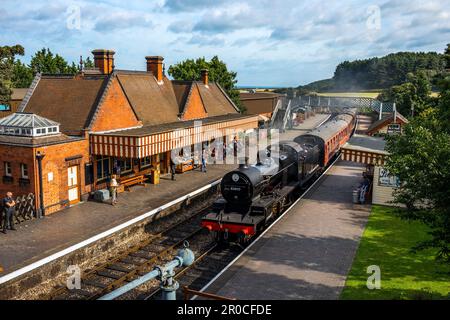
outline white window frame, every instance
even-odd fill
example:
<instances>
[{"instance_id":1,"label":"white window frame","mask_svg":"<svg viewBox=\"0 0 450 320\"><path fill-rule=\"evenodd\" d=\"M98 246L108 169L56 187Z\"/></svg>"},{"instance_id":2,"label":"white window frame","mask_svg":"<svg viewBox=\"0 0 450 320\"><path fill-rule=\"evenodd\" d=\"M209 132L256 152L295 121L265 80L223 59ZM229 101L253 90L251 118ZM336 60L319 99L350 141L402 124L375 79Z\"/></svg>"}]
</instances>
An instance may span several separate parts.
<instances>
[{"instance_id":1,"label":"white window frame","mask_svg":"<svg viewBox=\"0 0 450 320\"><path fill-rule=\"evenodd\" d=\"M24 163L21 163L20 168L21 166L21 176L23 179L27 179L29 178L28 171L28 165ZM26 170L26 175L25 173Z\"/></svg>"},{"instance_id":2,"label":"white window frame","mask_svg":"<svg viewBox=\"0 0 450 320\"><path fill-rule=\"evenodd\" d=\"M12 166L11 162L7 161L4 161L4 164L5 176L11 177L12 175Z\"/></svg>"}]
</instances>

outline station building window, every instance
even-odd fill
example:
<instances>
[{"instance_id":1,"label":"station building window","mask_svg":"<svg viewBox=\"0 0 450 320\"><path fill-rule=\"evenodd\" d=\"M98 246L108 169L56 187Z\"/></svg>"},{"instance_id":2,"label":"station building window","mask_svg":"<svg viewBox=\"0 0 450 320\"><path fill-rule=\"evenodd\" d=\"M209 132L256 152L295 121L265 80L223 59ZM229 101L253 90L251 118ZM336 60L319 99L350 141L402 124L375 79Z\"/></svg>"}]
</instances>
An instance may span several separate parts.
<instances>
[{"instance_id":1,"label":"station building window","mask_svg":"<svg viewBox=\"0 0 450 320\"><path fill-rule=\"evenodd\" d=\"M124 159L118 159L117 162L118 166L119 164L121 174L127 173L131 171L132 169L132 163L131 159L127 158L122 158Z\"/></svg>"},{"instance_id":2,"label":"station building window","mask_svg":"<svg viewBox=\"0 0 450 320\"><path fill-rule=\"evenodd\" d=\"M29 178L28 173L28 165L23 163L21 163L21 176L23 179L27 179Z\"/></svg>"},{"instance_id":3,"label":"station building window","mask_svg":"<svg viewBox=\"0 0 450 320\"><path fill-rule=\"evenodd\" d=\"M10 176L8 177L12 176L12 171L11 162L4 162L5 177L6 176Z\"/></svg>"},{"instance_id":4,"label":"station building window","mask_svg":"<svg viewBox=\"0 0 450 320\"><path fill-rule=\"evenodd\" d=\"M101 180L105 179L109 176L110 172L110 157L101 156L97 158L97 180Z\"/></svg>"},{"instance_id":5,"label":"station building window","mask_svg":"<svg viewBox=\"0 0 450 320\"><path fill-rule=\"evenodd\" d=\"M145 168L151 166L151 156L148 156L140 159L140 164L141 168Z\"/></svg>"}]
</instances>

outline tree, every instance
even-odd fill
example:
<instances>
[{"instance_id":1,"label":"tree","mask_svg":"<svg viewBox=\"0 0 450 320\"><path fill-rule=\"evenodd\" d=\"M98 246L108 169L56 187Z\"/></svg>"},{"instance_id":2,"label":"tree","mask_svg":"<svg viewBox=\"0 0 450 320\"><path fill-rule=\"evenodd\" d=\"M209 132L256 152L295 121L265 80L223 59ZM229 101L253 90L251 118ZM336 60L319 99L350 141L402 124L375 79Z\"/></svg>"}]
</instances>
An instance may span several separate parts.
<instances>
[{"instance_id":1,"label":"tree","mask_svg":"<svg viewBox=\"0 0 450 320\"><path fill-rule=\"evenodd\" d=\"M380 89L378 88L388 88L395 85L400 85L408 81L407 76L410 73L416 73L420 70L431 70L435 73L443 73L446 66L446 55L433 52L423 53L425 52L400 52L383 56L385 57L342 62L336 68L333 79L334 90Z\"/></svg>"},{"instance_id":2,"label":"tree","mask_svg":"<svg viewBox=\"0 0 450 320\"><path fill-rule=\"evenodd\" d=\"M238 73L228 70L226 64L215 55L210 61L206 61L205 57L196 59L197 60L189 59L185 60L169 67L168 72L175 80L196 81L201 80L201 69L208 69L210 80L218 83L224 90L241 112L245 111L244 107L241 103L239 97L239 92L235 86L237 82L236 77Z\"/></svg>"},{"instance_id":3,"label":"tree","mask_svg":"<svg viewBox=\"0 0 450 320\"><path fill-rule=\"evenodd\" d=\"M39 51L35 53L31 60L30 66L34 74L38 73L61 74L75 74L78 70L77 66L73 62L70 66L64 58L57 54L55 55L48 49L43 48Z\"/></svg>"},{"instance_id":4,"label":"tree","mask_svg":"<svg viewBox=\"0 0 450 320\"><path fill-rule=\"evenodd\" d=\"M413 110L415 114L419 113L425 110L426 106L430 101L431 85L425 72L423 71L419 71L415 74L409 72L406 76L406 82L400 85L393 86L390 88L382 91L382 92L378 97L379 100L385 102L395 102L398 111L402 114L406 116L410 115Z\"/></svg>"},{"instance_id":5,"label":"tree","mask_svg":"<svg viewBox=\"0 0 450 320\"><path fill-rule=\"evenodd\" d=\"M448 184L450 179L450 77L441 84L442 90L436 107L428 106L405 126L403 135L395 135L387 137L387 149L390 153L386 166L389 171L400 179L402 185L394 194L395 201L406 205L406 210L399 212L402 218L421 221L429 227L430 239L417 244L414 249L437 248L437 258L445 261L450 262L450 188Z\"/></svg>"},{"instance_id":6,"label":"tree","mask_svg":"<svg viewBox=\"0 0 450 320\"><path fill-rule=\"evenodd\" d=\"M30 86L34 76L32 70L27 65L23 63L19 60L16 60L13 67L12 73L12 81L13 87L18 88L26 88Z\"/></svg>"},{"instance_id":7,"label":"tree","mask_svg":"<svg viewBox=\"0 0 450 320\"><path fill-rule=\"evenodd\" d=\"M14 46L4 46L0 47L0 104L8 105L11 98L12 89L11 91L12 83L12 71L14 67L15 55L24 55L24 48L18 44Z\"/></svg>"},{"instance_id":8,"label":"tree","mask_svg":"<svg viewBox=\"0 0 450 320\"><path fill-rule=\"evenodd\" d=\"M94 68L94 62L89 58L91 57L87 57L87 58L83 60L83 67L86 68Z\"/></svg>"},{"instance_id":9,"label":"tree","mask_svg":"<svg viewBox=\"0 0 450 320\"><path fill-rule=\"evenodd\" d=\"M450 43L448 43L444 53L446 61L446 68L450 68Z\"/></svg>"}]
</instances>

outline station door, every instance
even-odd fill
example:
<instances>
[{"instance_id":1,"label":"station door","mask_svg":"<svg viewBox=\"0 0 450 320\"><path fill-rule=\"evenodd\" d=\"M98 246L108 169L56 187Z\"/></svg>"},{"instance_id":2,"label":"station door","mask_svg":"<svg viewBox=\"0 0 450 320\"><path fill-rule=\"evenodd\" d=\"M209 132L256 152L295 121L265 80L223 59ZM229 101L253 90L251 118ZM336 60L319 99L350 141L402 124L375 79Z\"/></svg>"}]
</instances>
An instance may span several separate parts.
<instances>
[{"instance_id":1,"label":"station door","mask_svg":"<svg viewBox=\"0 0 450 320\"><path fill-rule=\"evenodd\" d=\"M79 181L78 166L72 166L68 168L68 196L70 204L74 204L79 202L80 200L80 190Z\"/></svg>"}]
</instances>

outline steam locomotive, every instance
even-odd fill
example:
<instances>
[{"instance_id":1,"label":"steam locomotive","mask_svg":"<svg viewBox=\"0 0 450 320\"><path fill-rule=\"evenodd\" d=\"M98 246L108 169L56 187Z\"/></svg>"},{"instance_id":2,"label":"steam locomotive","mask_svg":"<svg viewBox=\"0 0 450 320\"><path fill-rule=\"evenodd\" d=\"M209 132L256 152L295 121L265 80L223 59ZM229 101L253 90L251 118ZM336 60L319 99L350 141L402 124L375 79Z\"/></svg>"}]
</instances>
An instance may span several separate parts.
<instances>
[{"instance_id":1,"label":"steam locomotive","mask_svg":"<svg viewBox=\"0 0 450 320\"><path fill-rule=\"evenodd\" d=\"M339 151L341 146L347 142L354 130L356 121L356 110L346 109L321 126L295 138L291 141L281 141L278 146L271 146L265 151L267 156L261 161L253 165L241 165L238 169L225 174L221 182L221 197L213 204L211 212L202 218L202 226L214 234L218 241L245 243L262 230L296 199L300 190L325 168L326 168Z\"/></svg>"}]
</instances>

